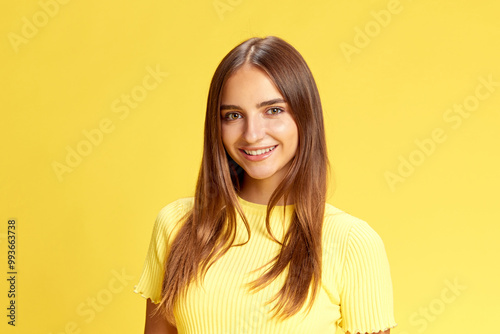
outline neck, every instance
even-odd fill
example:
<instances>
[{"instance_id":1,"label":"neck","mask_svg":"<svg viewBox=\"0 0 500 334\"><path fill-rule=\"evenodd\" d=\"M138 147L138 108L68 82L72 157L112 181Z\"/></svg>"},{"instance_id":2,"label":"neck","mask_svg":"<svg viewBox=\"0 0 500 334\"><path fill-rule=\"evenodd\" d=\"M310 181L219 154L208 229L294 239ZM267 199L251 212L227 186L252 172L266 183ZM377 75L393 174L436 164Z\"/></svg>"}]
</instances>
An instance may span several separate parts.
<instances>
[{"instance_id":1,"label":"neck","mask_svg":"<svg viewBox=\"0 0 500 334\"><path fill-rule=\"evenodd\" d=\"M277 187L280 181L270 180L264 180L254 179L250 177L245 173L243 180L242 186L240 191L239 196L245 200L253 203L267 205L271 196ZM284 205L284 200L282 197L277 203L277 205ZM289 197L286 204L293 204L293 199Z\"/></svg>"}]
</instances>

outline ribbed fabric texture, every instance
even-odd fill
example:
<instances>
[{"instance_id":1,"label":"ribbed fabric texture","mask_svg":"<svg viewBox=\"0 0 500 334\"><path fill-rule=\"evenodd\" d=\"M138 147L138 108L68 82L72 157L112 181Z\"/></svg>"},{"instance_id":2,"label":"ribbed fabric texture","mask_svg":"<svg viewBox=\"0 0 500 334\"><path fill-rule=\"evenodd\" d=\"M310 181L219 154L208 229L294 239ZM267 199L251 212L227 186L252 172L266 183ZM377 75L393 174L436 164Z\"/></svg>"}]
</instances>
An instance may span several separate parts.
<instances>
[{"instance_id":1,"label":"ribbed fabric texture","mask_svg":"<svg viewBox=\"0 0 500 334\"><path fill-rule=\"evenodd\" d=\"M285 278L284 274L259 292L250 293L245 285L261 275L265 270L249 273L266 263L279 252L280 246L269 236L265 226L266 206L239 199L251 229L251 240L243 246L233 247L209 269L201 285L191 284L184 299L179 298L174 310L178 334L270 333L275 334L308 333L335 333L338 326L352 334L361 333L374 333L396 326L393 309L393 295L389 264L383 242L377 233L364 221L344 212L330 204L326 204L323 232L323 250L322 285L311 311L305 314L307 303L299 313L283 321L272 318L270 311L274 304L265 305L282 286ZM156 219L142 274L134 291L156 303L160 301L165 259L172 241L181 225L175 223L193 206L193 198L184 198L173 202L163 208ZM274 236L281 240L291 220L294 205L287 205L285 214L282 206L274 209L271 218L271 226ZM240 217L238 221L236 243L245 242L249 236Z\"/></svg>"}]
</instances>

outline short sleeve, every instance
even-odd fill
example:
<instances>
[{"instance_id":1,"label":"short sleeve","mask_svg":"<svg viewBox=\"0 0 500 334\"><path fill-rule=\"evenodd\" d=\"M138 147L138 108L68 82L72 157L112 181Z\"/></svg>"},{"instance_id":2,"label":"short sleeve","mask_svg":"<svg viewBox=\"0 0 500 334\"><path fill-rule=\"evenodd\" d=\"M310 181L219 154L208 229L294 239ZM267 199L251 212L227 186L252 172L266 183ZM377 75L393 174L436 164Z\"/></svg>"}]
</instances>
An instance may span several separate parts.
<instances>
[{"instance_id":1,"label":"short sleeve","mask_svg":"<svg viewBox=\"0 0 500 334\"><path fill-rule=\"evenodd\" d=\"M181 199L173 202L162 208L157 217L154 224L149 246L141 275L138 282L134 287L134 292L140 294L145 298L149 298L157 305L161 300L162 284L165 272L164 267L169 245L169 241L173 240L175 230L178 230L180 220L186 212L185 200Z\"/></svg>"},{"instance_id":2,"label":"short sleeve","mask_svg":"<svg viewBox=\"0 0 500 334\"><path fill-rule=\"evenodd\" d=\"M363 220L355 218L348 235L347 244L341 282L340 306L342 318L340 325L344 331L348 331L352 334L361 333L376 333L380 331L384 331L397 325L394 318L392 283L389 264L382 238Z\"/></svg>"}]
</instances>

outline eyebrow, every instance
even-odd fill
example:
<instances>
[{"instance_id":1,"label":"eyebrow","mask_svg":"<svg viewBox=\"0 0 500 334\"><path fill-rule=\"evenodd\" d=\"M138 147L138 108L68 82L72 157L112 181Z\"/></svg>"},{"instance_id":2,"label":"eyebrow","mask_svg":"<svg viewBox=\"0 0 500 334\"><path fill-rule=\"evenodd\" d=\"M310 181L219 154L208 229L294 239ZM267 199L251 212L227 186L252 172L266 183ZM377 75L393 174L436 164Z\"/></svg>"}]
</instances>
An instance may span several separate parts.
<instances>
[{"instance_id":1,"label":"eyebrow","mask_svg":"<svg viewBox=\"0 0 500 334\"><path fill-rule=\"evenodd\" d=\"M271 105L279 103L286 103L286 101L284 99L280 98L275 98L277 99L273 99L266 101L261 102L256 105L256 108L260 108L262 107ZM221 112L222 110L231 109L236 109L240 110L243 109L239 106L235 105L221 105L220 108Z\"/></svg>"}]
</instances>

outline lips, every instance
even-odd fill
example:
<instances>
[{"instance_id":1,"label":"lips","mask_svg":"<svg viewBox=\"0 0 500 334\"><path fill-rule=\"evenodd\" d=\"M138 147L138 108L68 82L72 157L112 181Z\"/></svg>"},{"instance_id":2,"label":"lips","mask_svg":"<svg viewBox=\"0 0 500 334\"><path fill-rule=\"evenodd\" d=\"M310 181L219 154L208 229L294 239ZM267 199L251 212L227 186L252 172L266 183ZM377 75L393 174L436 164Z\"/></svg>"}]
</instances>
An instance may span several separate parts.
<instances>
[{"instance_id":1,"label":"lips","mask_svg":"<svg viewBox=\"0 0 500 334\"><path fill-rule=\"evenodd\" d=\"M276 145L270 147L259 149L242 149L247 155L256 156L264 154L269 152L273 150L278 146Z\"/></svg>"},{"instance_id":2,"label":"lips","mask_svg":"<svg viewBox=\"0 0 500 334\"><path fill-rule=\"evenodd\" d=\"M261 161L266 159L273 154L276 149L279 145L276 145L272 146L257 148L253 148L251 149L247 148L243 149L239 149L239 150L244 158L245 157L247 160L255 162L256 161Z\"/></svg>"}]
</instances>

